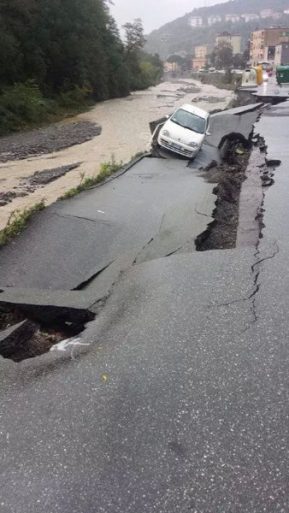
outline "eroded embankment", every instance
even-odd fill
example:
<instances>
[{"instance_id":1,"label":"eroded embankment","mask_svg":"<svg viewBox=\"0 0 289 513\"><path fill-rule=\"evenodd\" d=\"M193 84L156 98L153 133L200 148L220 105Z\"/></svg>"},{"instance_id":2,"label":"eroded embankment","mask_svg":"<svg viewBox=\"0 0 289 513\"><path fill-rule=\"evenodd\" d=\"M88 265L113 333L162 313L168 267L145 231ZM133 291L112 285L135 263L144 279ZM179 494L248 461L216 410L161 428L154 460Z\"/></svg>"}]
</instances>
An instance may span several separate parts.
<instances>
[{"instance_id":1,"label":"eroded embankment","mask_svg":"<svg viewBox=\"0 0 289 513\"><path fill-rule=\"evenodd\" d=\"M238 138L229 143L222 165L213 165L205 171L204 175L210 183L216 183L213 193L217 196L216 203L216 207L213 213L214 221L208 225L207 230L198 236L196 240L196 247L198 251L203 251L213 249L223 249L234 248L236 243L239 213L239 201L242 184L245 179L245 175L251 151L249 143L245 146L243 141L241 142Z\"/></svg>"},{"instance_id":2,"label":"eroded embankment","mask_svg":"<svg viewBox=\"0 0 289 513\"><path fill-rule=\"evenodd\" d=\"M236 247L237 235L239 223L240 205L240 196L243 182L247 179L247 172L256 173L260 181L260 188L265 189L274 183L274 170L280 162L276 162L268 161L265 156L266 150L266 145L264 140L258 136L252 135L248 141L241 140L237 137L225 142L227 146L223 161L221 165L213 165L205 171L204 175L209 182L217 184L213 192L217 197L215 205L216 205L213 215L214 221L208 225L207 230L199 235L196 240L196 247L198 251L203 251L215 249L227 249ZM262 205L256 205L257 215L256 221L262 226L263 222L263 216Z\"/></svg>"}]
</instances>

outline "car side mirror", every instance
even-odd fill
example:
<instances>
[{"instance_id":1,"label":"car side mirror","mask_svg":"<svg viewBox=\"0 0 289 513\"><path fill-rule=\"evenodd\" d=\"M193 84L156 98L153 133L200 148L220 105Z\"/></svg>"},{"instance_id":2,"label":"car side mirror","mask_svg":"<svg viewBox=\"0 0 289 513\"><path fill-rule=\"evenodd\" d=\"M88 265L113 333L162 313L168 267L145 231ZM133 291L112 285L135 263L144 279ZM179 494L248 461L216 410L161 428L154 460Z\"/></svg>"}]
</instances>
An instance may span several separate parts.
<instances>
[{"instance_id":1,"label":"car side mirror","mask_svg":"<svg viewBox=\"0 0 289 513\"><path fill-rule=\"evenodd\" d=\"M206 136L211 136L211 133L208 129L206 132Z\"/></svg>"},{"instance_id":2,"label":"car side mirror","mask_svg":"<svg viewBox=\"0 0 289 513\"><path fill-rule=\"evenodd\" d=\"M171 117L168 115L166 115L165 118L168 119Z\"/></svg>"}]
</instances>

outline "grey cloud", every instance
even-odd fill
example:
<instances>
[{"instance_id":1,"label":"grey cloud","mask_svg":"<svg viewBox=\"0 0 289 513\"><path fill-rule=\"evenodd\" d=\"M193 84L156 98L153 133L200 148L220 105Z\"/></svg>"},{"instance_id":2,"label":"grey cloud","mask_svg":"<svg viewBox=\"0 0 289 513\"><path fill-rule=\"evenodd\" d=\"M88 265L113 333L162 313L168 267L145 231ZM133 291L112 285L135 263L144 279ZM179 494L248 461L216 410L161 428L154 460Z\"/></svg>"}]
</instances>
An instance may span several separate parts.
<instances>
[{"instance_id":1,"label":"grey cloud","mask_svg":"<svg viewBox=\"0 0 289 513\"><path fill-rule=\"evenodd\" d=\"M120 27L121 26L128 21L131 21L136 18L141 18L143 22L145 31L147 33L154 29L158 28L163 24L183 15L188 12L191 12L194 8L219 3L215 0L114 0L114 4L111 8L111 12Z\"/></svg>"}]
</instances>

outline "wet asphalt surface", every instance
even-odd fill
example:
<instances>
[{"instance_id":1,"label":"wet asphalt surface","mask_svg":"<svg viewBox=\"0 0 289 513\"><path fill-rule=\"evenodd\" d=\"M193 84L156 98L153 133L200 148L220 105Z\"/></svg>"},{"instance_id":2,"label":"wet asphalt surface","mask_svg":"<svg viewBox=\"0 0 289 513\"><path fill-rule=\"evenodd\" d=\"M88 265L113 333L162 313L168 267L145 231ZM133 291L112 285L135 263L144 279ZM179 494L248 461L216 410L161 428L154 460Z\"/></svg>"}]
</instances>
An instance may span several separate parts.
<instances>
[{"instance_id":1,"label":"wet asphalt surface","mask_svg":"<svg viewBox=\"0 0 289 513\"><path fill-rule=\"evenodd\" d=\"M263 136L268 146L268 158L282 160L275 172L275 184L265 192L263 237L255 241L255 245L224 251L188 252L163 258L147 257L120 276L104 308L75 343L83 344L17 364L0 359L2 379L0 408L1 426L0 504L2 513L67 513L245 513L286 513L288 509L289 406L288 293L288 163L289 109L286 103L264 112L254 131ZM180 167L182 186L186 186L189 169ZM103 188L116 185L118 179Z\"/></svg>"}]
</instances>

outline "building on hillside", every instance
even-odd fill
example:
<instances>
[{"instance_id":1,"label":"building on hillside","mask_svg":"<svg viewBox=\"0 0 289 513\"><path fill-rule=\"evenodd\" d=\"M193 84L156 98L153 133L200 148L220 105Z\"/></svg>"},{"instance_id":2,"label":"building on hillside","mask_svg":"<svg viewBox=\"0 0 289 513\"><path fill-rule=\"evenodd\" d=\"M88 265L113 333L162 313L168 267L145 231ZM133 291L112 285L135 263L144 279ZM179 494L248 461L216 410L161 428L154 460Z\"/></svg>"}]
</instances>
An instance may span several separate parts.
<instances>
[{"instance_id":1,"label":"building on hillside","mask_svg":"<svg viewBox=\"0 0 289 513\"><path fill-rule=\"evenodd\" d=\"M219 33L216 39L216 46L219 46L224 43L231 46L233 51L233 55L240 54L241 52L241 37L239 34L233 35L228 32L224 32L220 34Z\"/></svg>"},{"instance_id":2,"label":"building on hillside","mask_svg":"<svg viewBox=\"0 0 289 513\"><path fill-rule=\"evenodd\" d=\"M282 44L276 46L275 51L275 58L274 63L276 66L281 65L289 65L289 43L280 43Z\"/></svg>"},{"instance_id":3,"label":"building on hillside","mask_svg":"<svg viewBox=\"0 0 289 513\"><path fill-rule=\"evenodd\" d=\"M166 61L163 66L164 70L164 72L169 73L177 73L181 71L181 69L180 65L176 62L172 62Z\"/></svg>"},{"instance_id":4,"label":"building on hillside","mask_svg":"<svg viewBox=\"0 0 289 513\"><path fill-rule=\"evenodd\" d=\"M261 10L260 15L260 17L264 19L268 18L272 18L272 17L274 13L273 9L263 9L265 10Z\"/></svg>"},{"instance_id":5,"label":"building on hillside","mask_svg":"<svg viewBox=\"0 0 289 513\"><path fill-rule=\"evenodd\" d=\"M283 13L281 12L274 12L272 16L273 19L275 20L279 20L283 17Z\"/></svg>"},{"instance_id":6,"label":"building on hillside","mask_svg":"<svg viewBox=\"0 0 289 513\"><path fill-rule=\"evenodd\" d=\"M190 20L190 25L193 27L199 27L203 26L203 18L199 16L194 16L196 17L191 17Z\"/></svg>"},{"instance_id":7,"label":"building on hillside","mask_svg":"<svg viewBox=\"0 0 289 513\"><path fill-rule=\"evenodd\" d=\"M217 23L223 22L222 21L222 17L219 15L213 15L208 17L208 25L211 26Z\"/></svg>"},{"instance_id":8,"label":"building on hillside","mask_svg":"<svg viewBox=\"0 0 289 513\"><path fill-rule=\"evenodd\" d=\"M275 58L275 50L273 50L278 44L289 42L289 28L269 28L265 29L256 31L251 34L250 49L250 60L252 65L257 65L258 62L265 61L266 53L266 48L268 48L267 53L267 57L269 52L274 55L273 61Z\"/></svg>"},{"instance_id":9,"label":"building on hillside","mask_svg":"<svg viewBox=\"0 0 289 513\"><path fill-rule=\"evenodd\" d=\"M235 14L227 14L225 17L225 21L227 22L236 23L240 21L241 21L241 17L239 15Z\"/></svg>"},{"instance_id":10,"label":"building on hillside","mask_svg":"<svg viewBox=\"0 0 289 513\"><path fill-rule=\"evenodd\" d=\"M260 16L256 14L250 13L246 13L241 16L242 19L247 23L251 21L256 21L260 19Z\"/></svg>"},{"instance_id":11,"label":"building on hillside","mask_svg":"<svg viewBox=\"0 0 289 513\"><path fill-rule=\"evenodd\" d=\"M207 65L208 61L208 47L204 45L205 46L199 46L195 47L195 55L192 62L192 66L194 70L198 70L205 67Z\"/></svg>"}]
</instances>

